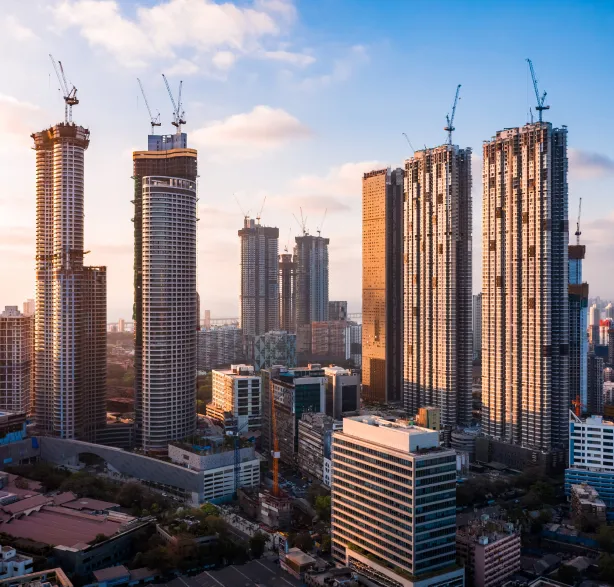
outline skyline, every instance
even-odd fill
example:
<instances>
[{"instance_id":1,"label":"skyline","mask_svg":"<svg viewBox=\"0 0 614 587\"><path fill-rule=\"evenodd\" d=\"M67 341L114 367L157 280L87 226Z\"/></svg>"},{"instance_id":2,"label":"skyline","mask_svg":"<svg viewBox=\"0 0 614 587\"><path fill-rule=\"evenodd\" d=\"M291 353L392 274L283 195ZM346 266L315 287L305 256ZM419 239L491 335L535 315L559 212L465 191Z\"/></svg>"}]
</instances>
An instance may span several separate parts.
<instances>
[{"instance_id":1,"label":"skyline","mask_svg":"<svg viewBox=\"0 0 614 587\"><path fill-rule=\"evenodd\" d=\"M328 208L322 235L330 239L331 299L348 299L350 312L361 310L361 173L386 166L396 167L412 154L400 133L407 132L415 147L443 145L445 116L450 110L456 84L462 83L454 143L473 149L473 292L481 290L481 142L505 127L522 125L535 101L524 58L533 58L540 86L552 108L545 118L555 126L568 125L570 149L569 227L575 227L579 196L583 198L582 242L587 248L584 270L591 296L614 297L614 285L608 282L614 244L614 208L608 201L614 177L614 151L604 130L614 122L607 98L614 84L603 75L613 48L608 33L614 20L612 7L568 2L553 13L554 2L535 7L522 1L507 11L478 2L463 6L443 3L454 24L435 22L432 8L389 1L385 7L365 0L340 29L334 18L357 3L329 0L308 3L277 0L217 4L202 0L130 3L79 0L35 3L38 11L14 5L0 23L2 48L19 40L21 52L10 51L0 86L0 130L6 138L0 148L4 192L0 197L0 270L12 279L4 281L0 305L14 305L34 296L35 161L29 134L61 120L64 109L48 54L62 60L81 100L73 114L75 122L90 129L91 145L86 155L85 224L87 264L108 266L108 320L132 316L132 150L144 150L150 125L135 77L142 77L152 109L162 113L161 133L171 132L171 107L160 73L165 72L173 88L183 78L188 140L200 152L198 281L202 309L211 309L213 316L239 316L240 244L236 234L244 218L232 195L255 216L267 195L262 223L280 228L280 248L300 233L293 216L302 205L312 235ZM502 23L515 26L524 21L507 53L489 50ZM429 26L410 28L411 42L385 27L395 14L402 19L409 16ZM561 31L557 23L575 21L575 37L552 51ZM537 46L534 37L539 18L547 14L550 21ZM202 42L202 22L218 22L219 30ZM183 21L188 9L195 24L179 32L172 25ZM456 46L454 64L445 50ZM224 275L223 286L207 275ZM529 5L534 19L525 19ZM479 29L481 37L466 34ZM462 74L454 69L463 62Z\"/></svg>"}]
</instances>

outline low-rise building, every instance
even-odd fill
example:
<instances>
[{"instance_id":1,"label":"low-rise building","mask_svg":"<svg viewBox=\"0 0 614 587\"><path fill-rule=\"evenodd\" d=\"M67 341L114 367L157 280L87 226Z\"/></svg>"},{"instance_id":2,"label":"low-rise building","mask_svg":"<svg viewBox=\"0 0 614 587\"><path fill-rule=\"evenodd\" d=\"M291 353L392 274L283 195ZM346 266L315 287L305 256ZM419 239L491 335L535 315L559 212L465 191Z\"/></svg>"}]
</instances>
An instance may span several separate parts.
<instances>
[{"instance_id":1,"label":"low-rise building","mask_svg":"<svg viewBox=\"0 0 614 587\"><path fill-rule=\"evenodd\" d=\"M329 416L322 413L304 413L298 425L298 466L302 473L313 479L323 482L325 477L324 464L327 459L330 468L332 430L342 428L342 422L336 422ZM327 476L330 477L330 471Z\"/></svg>"},{"instance_id":2,"label":"low-rise building","mask_svg":"<svg viewBox=\"0 0 614 587\"><path fill-rule=\"evenodd\" d=\"M316 559L299 549L299 548L294 547L286 550L280 550L280 555L279 560L281 568L286 571L301 582L304 581L306 573L315 567L316 563Z\"/></svg>"},{"instance_id":3,"label":"low-rise building","mask_svg":"<svg viewBox=\"0 0 614 587\"><path fill-rule=\"evenodd\" d=\"M336 420L340 420L344 414L351 412L357 412L360 408L360 376L352 373L348 370L337 366L324 367L324 373L328 380L326 396L326 414L330 416Z\"/></svg>"},{"instance_id":4,"label":"low-rise building","mask_svg":"<svg viewBox=\"0 0 614 587\"><path fill-rule=\"evenodd\" d=\"M0 580L0 587L73 587L72 583L68 578L62 568L57 567L38 572L26 574L19 576L7 578Z\"/></svg>"},{"instance_id":5,"label":"low-rise building","mask_svg":"<svg viewBox=\"0 0 614 587\"><path fill-rule=\"evenodd\" d=\"M511 523L486 519L473 522L468 526L458 529L456 536L457 558L460 564L464 565L467 575L467 584L477 587L495 587L501 585L504 580L520 570L521 540L520 534Z\"/></svg>"},{"instance_id":6,"label":"low-rise building","mask_svg":"<svg viewBox=\"0 0 614 587\"><path fill-rule=\"evenodd\" d=\"M157 575L156 571L147 568L129 569L123 565L118 565L94 571L93 575L95 582L88 585L87 587L134 587L138 585L145 585L153 582Z\"/></svg>"},{"instance_id":7,"label":"low-rise building","mask_svg":"<svg viewBox=\"0 0 614 587\"><path fill-rule=\"evenodd\" d=\"M606 506L603 500L599 499L599 493L591 486L585 483L581 484L575 484L571 485L571 510L574 521L584 516L592 517L604 523L606 522Z\"/></svg>"},{"instance_id":8,"label":"low-rise building","mask_svg":"<svg viewBox=\"0 0 614 587\"><path fill-rule=\"evenodd\" d=\"M32 573L33 569L33 559L30 557L19 555L14 547L8 545L4 545L0 548L2 557L0 564L0 579L4 579L10 577L14 577L27 574Z\"/></svg>"}]
</instances>

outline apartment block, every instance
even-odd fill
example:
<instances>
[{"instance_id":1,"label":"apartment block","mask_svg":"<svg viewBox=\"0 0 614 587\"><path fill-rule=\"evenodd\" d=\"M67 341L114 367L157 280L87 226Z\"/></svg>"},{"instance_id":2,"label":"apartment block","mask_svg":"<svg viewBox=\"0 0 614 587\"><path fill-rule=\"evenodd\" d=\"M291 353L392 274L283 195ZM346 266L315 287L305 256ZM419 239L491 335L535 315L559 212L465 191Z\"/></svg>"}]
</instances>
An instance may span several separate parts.
<instances>
[{"instance_id":1,"label":"apartment block","mask_svg":"<svg viewBox=\"0 0 614 587\"><path fill-rule=\"evenodd\" d=\"M602 524L606 524L606 506L603 500L600 499L599 494L595 489L586 483L581 484L572 484L570 493L571 511L573 519L578 520L585 516L593 518L597 520Z\"/></svg>"},{"instance_id":2,"label":"apartment block","mask_svg":"<svg viewBox=\"0 0 614 587\"><path fill-rule=\"evenodd\" d=\"M362 372L363 394L366 401L383 404L400 402L402 398L403 288L403 169L380 169L364 174L362 186L362 270L362 304L363 308L362 337Z\"/></svg>"},{"instance_id":3,"label":"apartment block","mask_svg":"<svg viewBox=\"0 0 614 587\"><path fill-rule=\"evenodd\" d=\"M294 260L296 267L295 295L296 302L295 309L296 327L315 322L328 320L329 284L329 253L328 248L330 239L319 236L305 234L295 237Z\"/></svg>"},{"instance_id":4,"label":"apartment block","mask_svg":"<svg viewBox=\"0 0 614 587\"><path fill-rule=\"evenodd\" d=\"M34 334L34 319L32 315L28 316L20 313L17 306L6 306L4 311L0 315L0 411L21 414L29 414L31 411L34 377L33 350Z\"/></svg>"},{"instance_id":5,"label":"apartment block","mask_svg":"<svg viewBox=\"0 0 614 587\"><path fill-rule=\"evenodd\" d=\"M348 317L348 301L329 301L328 307L329 307L328 315L328 319L334 321L346 321Z\"/></svg>"},{"instance_id":6,"label":"apartment block","mask_svg":"<svg viewBox=\"0 0 614 587\"><path fill-rule=\"evenodd\" d=\"M568 288L569 306L569 373L570 399L579 401L583 414L587 409L587 368L589 343L588 336L588 302L589 288L587 283L583 282L582 267L586 249L585 245L576 244L568 246L569 282Z\"/></svg>"},{"instance_id":7,"label":"apartment block","mask_svg":"<svg viewBox=\"0 0 614 587\"><path fill-rule=\"evenodd\" d=\"M549 122L537 122L518 128L510 128L499 132L483 146L483 189L482 362L482 429L487 436L496 440L542 451L565 448L568 435L569 377L568 219L567 148L567 128L556 129Z\"/></svg>"},{"instance_id":8,"label":"apartment block","mask_svg":"<svg viewBox=\"0 0 614 587\"><path fill-rule=\"evenodd\" d=\"M481 360L482 346L482 294L480 293L472 296L472 330L473 352L473 356L474 360Z\"/></svg>"},{"instance_id":9,"label":"apartment block","mask_svg":"<svg viewBox=\"0 0 614 587\"><path fill-rule=\"evenodd\" d=\"M254 363L257 371L264 369L269 369L276 365L285 365L291 368L295 366L297 362L297 335L283 331L273 331L254 337L253 350Z\"/></svg>"},{"instance_id":10,"label":"apartment block","mask_svg":"<svg viewBox=\"0 0 614 587\"><path fill-rule=\"evenodd\" d=\"M347 344L348 326L345 321L330 321L314 322L311 325L311 344L310 353L315 357L325 357L327 361L334 360L342 360L348 358L346 354L347 350Z\"/></svg>"},{"instance_id":11,"label":"apartment block","mask_svg":"<svg viewBox=\"0 0 614 587\"><path fill-rule=\"evenodd\" d=\"M404 241L404 373L403 406L412 415L425 405L440 407L442 425L449 426L471 423L472 347L472 265L471 150L451 145L417 151L405 164Z\"/></svg>"},{"instance_id":12,"label":"apartment block","mask_svg":"<svg viewBox=\"0 0 614 587\"><path fill-rule=\"evenodd\" d=\"M225 325L223 326L205 327L197 331L198 358L197 365L199 371L207 371L227 365L242 362L245 358L242 330L236 326L232 325Z\"/></svg>"},{"instance_id":13,"label":"apartment block","mask_svg":"<svg viewBox=\"0 0 614 587\"><path fill-rule=\"evenodd\" d=\"M348 320L348 334L346 337L346 358L349 358L352 362L354 367L361 368L362 364L362 324Z\"/></svg>"},{"instance_id":14,"label":"apartment block","mask_svg":"<svg viewBox=\"0 0 614 587\"><path fill-rule=\"evenodd\" d=\"M454 451L440 448L438 432L415 426L404 420L392 420L373 415L344 418L342 431L333 432L332 527L332 554L337 563L350 567L378 584L407 587L422 586L440 586L455 587L464 585L464 569L456 567L456 456Z\"/></svg>"},{"instance_id":15,"label":"apartment block","mask_svg":"<svg viewBox=\"0 0 614 587\"><path fill-rule=\"evenodd\" d=\"M302 415L298 425L298 467L302 473L313 479L324 482L325 478L330 482L329 475L326 475L325 466L326 460L330 465L332 435L333 431L340 428L341 424L325 414L307 412Z\"/></svg>"},{"instance_id":16,"label":"apartment block","mask_svg":"<svg viewBox=\"0 0 614 587\"><path fill-rule=\"evenodd\" d=\"M467 574L467 583L476 587L497 587L503 584L507 578L520 570L521 538L520 531L515 528L513 524L499 520L481 519L459 529L456 536L457 556L460 564L464 566Z\"/></svg>"}]
</instances>

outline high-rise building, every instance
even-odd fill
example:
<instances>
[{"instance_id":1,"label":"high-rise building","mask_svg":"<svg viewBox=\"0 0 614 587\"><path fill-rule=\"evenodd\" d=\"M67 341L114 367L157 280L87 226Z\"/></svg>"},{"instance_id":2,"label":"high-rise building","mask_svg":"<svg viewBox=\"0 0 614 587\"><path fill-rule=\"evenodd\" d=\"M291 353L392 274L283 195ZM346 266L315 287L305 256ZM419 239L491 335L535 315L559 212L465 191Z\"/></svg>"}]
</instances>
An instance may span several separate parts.
<instances>
[{"instance_id":1,"label":"high-rise building","mask_svg":"<svg viewBox=\"0 0 614 587\"><path fill-rule=\"evenodd\" d=\"M591 415L596 415L603 414L604 396L604 359L591 353L588 357L587 364L587 398L585 411Z\"/></svg>"},{"instance_id":2,"label":"high-rise building","mask_svg":"<svg viewBox=\"0 0 614 587\"><path fill-rule=\"evenodd\" d=\"M482 293L480 293L472 296L472 324L473 356L474 360L481 360L482 348Z\"/></svg>"},{"instance_id":3,"label":"high-rise building","mask_svg":"<svg viewBox=\"0 0 614 587\"><path fill-rule=\"evenodd\" d=\"M604 314L605 318L614 320L614 307L612 303L611 302L606 305L606 306L604 310Z\"/></svg>"},{"instance_id":4,"label":"high-rise building","mask_svg":"<svg viewBox=\"0 0 614 587\"><path fill-rule=\"evenodd\" d=\"M341 423L336 421L331 417L323 413L314 413L308 412L303 414L298 425L298 467L302 473L313 479L320 481L327 481L326 485L330 488L330 481L326 476L327 464L330 468L332 432L340 427Z\"/></svg>"},{"instance_id":5,"label":"high-rise building","mask_svg":"<svg viewBox=\"0 0 614 587\"><path fill-rule=\"evenodd\" d=\"M232 325L224 325L222 326L204 327L198 331L197 335L198 357L197 366L199 371L207 371L227 365L239 363L245 360L245 356L243 342L242 330L236 326Z\"/></svg>"},{"instance_id":6,"label":"high-rise building","mask_svg":"<svg viewBox=\"0 0 614 587\"><path fill-rule=\"evenodd\" d=\"M326 414L337 420L341 420L344 414L350 412L357 412L360 408L360 376L340 367L332 365L324 368L324 373L327 379L326 404Z\"/></svg>"},{"instance_id":7,"label":"high-rise building","mask_svg":"<svg viewBox=\"0 0 614 587\"><path fill-rule=\"evenodd\" d=\"M587 378L588 342L588 299L589 287L582 279L582 266L585 255L585 245L576 244L568 246L569 280L568 290L569 302L569 375L570 397L572 401L579 400L583 414L587 408Z\"/></svg>"},{"instance_id":8,"label":"high-rise building","mask_svg":"<svg viewBox=\"0 0 614 587\"><path fill-rule=\"evenodd\" d=\"M420 586L460 587L464 586L464 569L455 566L456 550L456 457L455 451L439 447L439 433L412 425L402 420L393 421L377 416L358 416L343 419L343 430L333 432L332 525L332 553L336 562L354 569L379 584L407 587Z\"/></svg>"},{"instance_id":9,"label":"high-rise building","mask_svg":"<svg viewBox=\"0 0 614 587\"><path fill-rule=\"evenodd\" d=\"M403 320L403 169L381 169L364 174L362 186L362 225L363 229L362 244L362 304L363 308L362 337L362 369L363 397L366 401L379 403L400 402L402 398L403 376L402 370Z\"/></svg>"},{"instance_id":10,"label":"high-rise building","mask_svg":"<svg viewBox=\"0 0 614 587\"><path fill-rule=\"evenodd\" d=\"M121 319L118 319L117 327L117 331L120 333L124 333L125 331L125 321L123 318L119 318Z\"/></svg>"},{"instance_id":11,"label":"high-rise building","mask_svg":"<svg viewBox=\"0 0 614 587\"><path fill-rule=\"evenodd\" d=\"M296 305L296 296L295 292L296 282L296 265L292 258L292 254L288 253L284 253L280 256L279 267L280 310L280 329L289 333L295 333L296 321L295 311Z\"/></svg>"},{"instance_id":12,"label":"high-rise building","mask_svg":"<svg viewBox=\"0 0 614 587\"><path fill-rule=\"evenodd\" d=\"M295 280L296 328L314 322L328 320L329 284L329 255L328 251L329 239L319 236L305 234L295 237L294 259L296 275Z\"/></svg>"},{"instance_id":13,"label":"high-rise building","mask_svg":"<svg viewBox=\"0 0 614 587\"><path fill-rule=\"evenodd\" d=\"M134 197L135 273L134 334L135 346L135 403L137 440L146 451L165 451L170 440L185 438L194 432L196 424L197 312L196 271L197 150L187 148L187 136L184 132L171 135L149 135L148 150L133 152L135 191Z\"/></svg>"},{"instance_id":14,"label":"high-rise building","mask_svg":"<svg viewBox=\"0 0 614 587\"><path fill-rule=\"evenodd\" d=\"M321 357L322 362L327 361L339 361L348 358L346 354L347 350L346 340L348 333L348 326L346 321L329 321L321 322L313 322L311 325L311 339L310 352L313 357Z\"/></svg>"},{"instance_id":15,"label":"high-rise building","mask_svg":"<svg viewBox=\"0 0 614 587\"><path fill-rule=\"evenodd\" d=\"M404 245L405 256L404 275L404 407L411 414L416 414L419 408L426 405L441 407L441 425L469 424L471 420L472 353L471 234L471 150L451 145L417 151L405 164Z\"/></svg>"},{"instance_id":16,"label":"high-rise building","mask_svg":"<svg viewBox=\"0 0 614 587\"><path fill-rule=\"evenodd\" d=\"M347 322L346 349L346 358L351 360L355 368L360 368L362 364L362 324L350 321Z\"/></svg>"},{"instance_id":17,"label":"high-rise building","mask_svg":"<svg viewBox=\"0 0 614 587\"><path fill-rule=\"evenodd\" d=\"M34 315L35 311L35 300L33 299L27 299L24 303L23 301L23 306L22 313L26 316L30 316Z\"/></svg>"},{"instance_id":18,"label":"high-rise building","mask_svg":"<svg viewBox=\"0 0 614 587\"><path fill-rule=\"evenodd\" d=\"M328 319L331 321L346 321L348 316L348 305L347 301L329 301L328 308L329 315Z\"/></svg>"},{"instance_id":19,"label":"high-rise building","mask_svg":"<svg viewBox=\"0 0 614 587\"><path fill-rule=\"evenodd\" d=\"M612 327L613 321L607 318L600 320L599 325L599 344L603 346L609 346L609 334Z\"/></svg>"},{"instance_id":20,"label":"high-rise building","mask_svg":"<svg viewBox=\"0 0 614 587\"><path fill-rule=\"evenodd\" d=\"M19 312L17 306L7 306L0 316L0 412L6 412L24 414L30 414L33 388L34 367L33 360L34 319L32 315L26 315Z\"/></svg>"},{"instance_id":21,"label":"high-rise building","mask_svg":"<svg viewBox=\"0 0 614 587\"><path fill-rule=\"evenodd\" d=\"M567 128L557 129L546 121L497 132L492 140L484 143L483 190L483 228L482 391L482 428L486 435L497 440L547 452L554 448L564 450L568 437L569 381L568 248Z\"/></svg>"},{"instance_id":22,"label":"high-rise building","mask_svg":"<svg viewBox=\"0 0 614 587\"><path fill-rule=\"evenodd\" d=\"M258 371L262 369L269 369L275 365L284 365L291 368L296 366L297 356L297 335L281 331L272 331L255 337L253 344L254 349L253 354L255 366Z\"/></svg>"},{"instance_id":23,"label":"high-rise building","mask_svg":"<svg viewBox=\"0 0 614 587\"><path fill-rule=\"evenodd\" d=\"M106 350L106 306L99 305L102 299L106 305L105 280L94 277L104 273L104 267L84 267L84 154L89 145L89 130L68 121L33 134L37 173L36 274L34 414L37 426L42 432L64 438L78 438L91 440L97 422L105 422L105 380L100 381L99 372L106 372L106 352L98 352L102 344Z\"/></svg>"},{"instance_id":24,"label":"high-rise building","mask_svg":"<svg viewBox=\"0 0 614 587\"><path fill-rule=\"evenodd\" d=\"M279 239L279 228L261 226L260 222L245 216L243 228L237 232L241 240L241 293L240 297L241 317L241 327L245 336L255 336L279 329L279 308L280 304L279 291L279 261L278 257Z\"/></svg>"},{"instance_id":25,"label":"high-rise building","mask_svg":"<svg viewBox=\"0 0 614 587\"><path fill-rule=\"evenodd\" d=\"M600 334L599 327L600 322L601 318L601 312L597 304L593 304L589 310L589 342L592 348L593 347L600 344L599 335Z\"/></svg>"}]
</instances>

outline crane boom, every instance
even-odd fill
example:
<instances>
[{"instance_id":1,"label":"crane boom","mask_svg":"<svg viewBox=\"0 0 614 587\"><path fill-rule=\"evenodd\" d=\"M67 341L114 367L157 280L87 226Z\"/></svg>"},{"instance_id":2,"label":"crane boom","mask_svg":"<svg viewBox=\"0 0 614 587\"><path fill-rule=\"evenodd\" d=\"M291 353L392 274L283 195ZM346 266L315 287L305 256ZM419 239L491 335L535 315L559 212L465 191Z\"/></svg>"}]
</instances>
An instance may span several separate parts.
<instances>
[{"instance_id":1,"label":"crane boom","mask_svg":"<svg viewBox=\"0 0 614 587\"><path fill-rule=\"evenodd\" d=\"M461 83L457 87L453 104L451 116L446 114L447 126L443 128L448 132L448 139L447 144L452 146L452 132L456 129L453 125L455 116L456 109L459 98L459 92L461 87Z\"/></svg>"},{"instance_id":2,"label":"crane boom","mask_svg":"<svg viewBox=\"0 0 614 587\"><path fill-rule=\"evenodd\" d=\"M531 59L527 58L526 61L528 62L533 84L534 89L536 97L537 103L536 109L538 113L538 117L540 124L542 121L542 111L550 109L550 105L544 105L547 94L545 90L541 97L539 93L538 84L533 65Z\"/></svg>"},{"instance_id":3,"label":"crane boom","mask_svg":"<svg viewBox=\"0 0 614 587\"><path fill-rule=\"evenodd\" d=\"M181 133L181 125L187 122L183 119L184 113L181 109L182 80L179 84L178 100L177 104L174 99L168 82L166 76L162 74L166 87L168 93L172 103L174 109L173 116L173 120L172 124L177 128L177 133Z\"/></svg>"},{"instance_id":4,"label":"crane boom","mask_svg":"<svg viewBox=\"0 0 614 587\"><path fill-rule=\"evenodd\" d=\"M161 126L160 117L159 111L156 117L153 116L146 96L145 91L140 78L137 78L146 107L150 118L151 129L151 133L154 134L154 127Z\"/></svg>"},{"instance_id":5,"label":"crane boom","mask_svg":"<svg viewBox=\"0 0 614 587\"><path fill-rule=\"evenodd\" d=\"M402 132L402 134L405 138L407 142L412 150L412 151L415 155L415 150L409 139L407 134L404 132Z\"/></svg>"},{"instance_id":6,"label":"crane boom","mask_svg":"<svg viewBox=\"0 0 614 587\"><path fill-rule=\"evenodd\" d=\"M580 240L581 232L580 227L581 209L582 199L580 196L579 201L579 206L577 222L577 228L575 233L576 239L576 244L578 245L580 244Z\"/></svg>"},{"instance_id":7,"label":"crane boom","mask_svg":"<svg viewBox=\"0 0 614 587\"><path fill-rule=\"evenodd\" d=\"M77 89L75 86L69 87L61 61L56 62L52 55L48 54L51 60L62 92L63 92L63 97L65 104L65 124L72 123L72 106L80 103L77 97Z\"/></svg>"}]
</instances>

